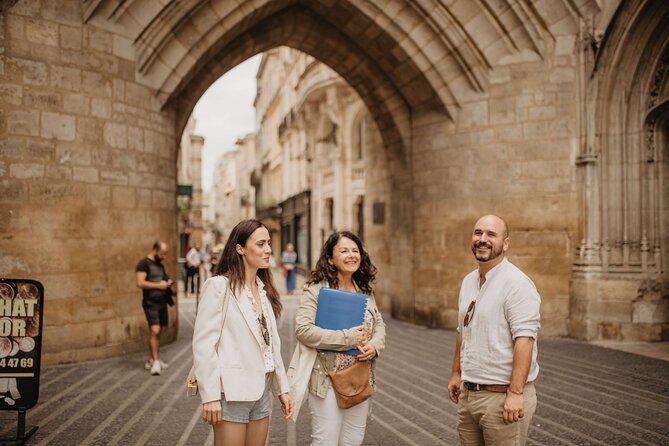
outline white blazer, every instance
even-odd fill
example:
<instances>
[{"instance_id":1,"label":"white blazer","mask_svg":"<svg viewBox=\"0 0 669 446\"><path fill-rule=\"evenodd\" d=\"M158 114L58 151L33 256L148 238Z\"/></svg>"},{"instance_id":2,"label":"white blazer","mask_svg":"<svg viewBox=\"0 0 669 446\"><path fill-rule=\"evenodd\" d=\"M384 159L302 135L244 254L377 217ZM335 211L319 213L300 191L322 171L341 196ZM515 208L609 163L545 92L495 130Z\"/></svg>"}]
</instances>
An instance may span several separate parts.
<instances>
[{"instance_id":1,"label":"white blazer","mask_svg":"<svg viewBox=\"0 0 669 446\"><path fill-rule=\"evenodd\" d=\"M256 401L261 398L265 385L265 367L262 350L264 342L258 328L252 305L247 299L237 299L233 291L228 293L227 315L223 324L223 302L228 280L223 276L216 276L205 281L199 302L192 342L195 374L202 403L219 400L223 391L227 401ZM272 388L276 395L289 392L289 386L281 353L279 336L273 310L266 315L271 333L272 350L275 366ZM264 284L257 278L261 299L271 308L264 291Z\"/></svg>"}]
</instances>

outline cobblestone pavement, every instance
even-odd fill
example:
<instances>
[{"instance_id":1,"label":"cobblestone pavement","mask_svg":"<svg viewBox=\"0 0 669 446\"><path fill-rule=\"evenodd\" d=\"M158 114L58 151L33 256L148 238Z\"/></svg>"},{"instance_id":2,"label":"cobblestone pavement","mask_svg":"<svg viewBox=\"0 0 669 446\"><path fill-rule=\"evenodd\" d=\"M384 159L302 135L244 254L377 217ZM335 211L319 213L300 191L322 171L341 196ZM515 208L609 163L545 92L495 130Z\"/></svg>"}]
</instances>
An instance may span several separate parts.
<instances>
[{"instance_id":1,"label":"cobblestone pavement","mask_svg":"<svg viewBox=\"0 0 669 446\"><path fill-rule=\"evenodd\" d=\"M40 426L28 445L212 445L213 441L210 428L200 421L200 399L185 397L185 378L191 363L190 342L194 317L194 303L181 301L180 332L178 340L162 349L163 359L171 365L161 376L152 378L144 368L145 354L133 354L121 358L70 365L44 367L41 376L40 403L28 412L27 426ZM537 385L539 404L530 433L530 445L669 445L669 362L563 339L541 339L540 344L540 375ZM387 349L378 363L378 392L373 399L373 412L364 445L457 445L456 408L448 399L446 389L450 369L455 333L451 331L433 330L389 319ZM308 406L304 408L296 425L283 420L275 402L268 445L309 445L310 420ZM285 315L279 320L283 343L284 361L289 362L295 343L293 332L298 297L285 297ZM0 435L5 438L13 435L16 416L14 412L0 412Z\"/></svg>"}]
</instances>

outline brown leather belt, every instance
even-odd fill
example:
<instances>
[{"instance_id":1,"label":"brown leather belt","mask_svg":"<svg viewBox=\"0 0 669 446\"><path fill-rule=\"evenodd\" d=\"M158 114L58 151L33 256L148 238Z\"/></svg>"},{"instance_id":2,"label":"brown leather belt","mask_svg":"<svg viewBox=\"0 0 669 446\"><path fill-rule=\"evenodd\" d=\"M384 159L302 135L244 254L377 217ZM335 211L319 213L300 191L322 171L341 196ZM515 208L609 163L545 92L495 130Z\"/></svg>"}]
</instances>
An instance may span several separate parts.
<instances>
[{"instance_id":1,"label":"brown leather belt","mask_svg":"<svg viewBox=\"0 0 669 446\"><path fill-rule=\"evenodd\" d=\"M481 384L466 382L464 382L464 386L471 391L486 391L498 393L506 393L509 387L508 385L492 384Z\"/></svg>"}]
</instances>

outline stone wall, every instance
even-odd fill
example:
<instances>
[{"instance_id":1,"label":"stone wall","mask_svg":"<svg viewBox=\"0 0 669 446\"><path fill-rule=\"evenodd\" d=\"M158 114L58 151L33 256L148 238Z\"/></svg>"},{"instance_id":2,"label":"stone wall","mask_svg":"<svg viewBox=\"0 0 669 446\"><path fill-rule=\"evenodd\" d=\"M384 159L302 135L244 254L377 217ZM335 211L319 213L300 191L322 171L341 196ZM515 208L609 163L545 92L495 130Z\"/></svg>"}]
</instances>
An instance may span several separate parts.
<instances>
[{"instance_id":1,"label":"stone wall","mask_svg":"<svg viewBox=\"0 0 669 446\"><path fill-rule=\"evenodd\" d=\"M20 1L1 17L0 109L0 275L6 277L39 279L45 286L43 357L45 363L74 361L108 356L144 349L149 333L141 306L141 291L136 288L134 268L156 239L176 240L175 198L176 146L172 113L162 112L150 89L135 82L135 67L132 41L90 24L83 24L82 1ZM176 337L175 310L170 311L171 325L164 339ZM169 275L175 277L175 245L170 245Z\"/></svg>"},{"instance_id":2,"label":"stone wall","mask_svg":"<svg viewBox=\"0 0 669 446\"><path fill-rule=\"evenodd\" d=\"M453 327L457 326L457 302L460 283L466 273L477 268L470 247L472 226L479 216L492 212L507 220L510 230L509 259L523 270L535 283L542 297L542 335L567 335L567 322L569 315L569 283L571 275L571 261L578 218L576 183L572 158L574 149L572 135L575 123L574 69L570 48L549 48L542 61L521 61L495 66L487 95L470 95L453 121L428 112L414 121L413 167L415 214L415 301L416 321L432 326Z\"/></svg>"}]
</instances>

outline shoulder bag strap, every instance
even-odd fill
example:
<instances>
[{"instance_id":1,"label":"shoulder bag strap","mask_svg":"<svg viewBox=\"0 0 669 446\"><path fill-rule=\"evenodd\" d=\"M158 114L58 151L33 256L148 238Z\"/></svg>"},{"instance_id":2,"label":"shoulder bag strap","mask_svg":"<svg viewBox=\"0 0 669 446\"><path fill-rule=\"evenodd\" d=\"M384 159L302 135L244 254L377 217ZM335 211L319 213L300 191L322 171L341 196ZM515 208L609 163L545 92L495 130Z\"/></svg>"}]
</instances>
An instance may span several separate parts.
<instances>
[{"instance_id":1,"label":"shoulder bag strap","mask_svg":"<svg viewBox=\"0 0 669 446\"><path fill-rule=\"evenodd\" d=\"M226 290L224 296L223 310L222 321L222 330L225 323L225 319L226 319L229 301L229 295L230 289L229 280L226 280Z\"/></svg>"}]
</instances>

